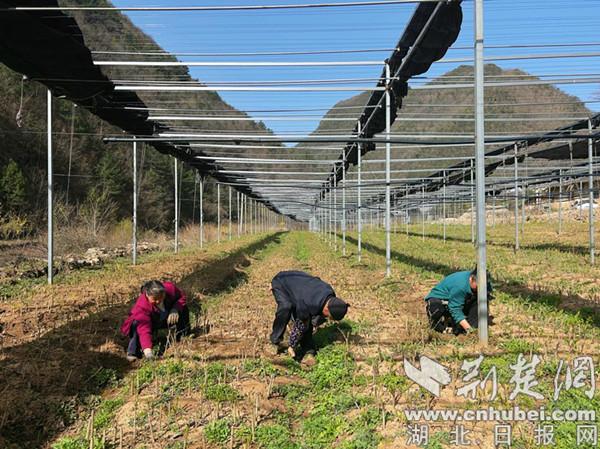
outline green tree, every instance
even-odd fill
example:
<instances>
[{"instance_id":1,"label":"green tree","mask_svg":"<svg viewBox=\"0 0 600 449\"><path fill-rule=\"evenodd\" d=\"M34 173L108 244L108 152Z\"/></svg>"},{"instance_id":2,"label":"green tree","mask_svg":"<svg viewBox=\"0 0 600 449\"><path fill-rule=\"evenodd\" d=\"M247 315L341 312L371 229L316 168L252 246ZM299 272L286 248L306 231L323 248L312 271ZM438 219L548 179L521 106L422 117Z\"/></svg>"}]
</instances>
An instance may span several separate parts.
<instances>
[{"instance_id":1,"label":"green tree","mask_svg":"<svg viewBox=\"0 0 600 449\"><path fill-rule=\"evenodd\" d=\"M173 163L172 158L156 152L146 152L147 161L142 171L142 176L138 207L138 216L140 223L144 228L165 231L173 229L174 209L174 186Z\"/></svg>"},{"instance_id":2,"label":"green tree","mask_svg":"<svg viewBox=\"0 0 600 449\"><path fill-rule=\"evenodd\" d=\"M98 176L102 185L102 192L111 199L115 200L121 196L126 194L127 187L129 179L128 174L124 168L123 161L120 161L115 153L111 151L106 151L100 159L97 170Z\"/></svg>"},{"instance_id":3,"label":"green tree","mask_svg":"<svg viewBox=\"0 0 600 449\"><path fill-rule=\"evenodd\" d=\"M17 212L21 212L23 207L26 205L26 180L22 171L14 160L10 159L8 164L2 169L0 180L0 200L5 208L12 213Z\"/></svg>"}]
</instances>

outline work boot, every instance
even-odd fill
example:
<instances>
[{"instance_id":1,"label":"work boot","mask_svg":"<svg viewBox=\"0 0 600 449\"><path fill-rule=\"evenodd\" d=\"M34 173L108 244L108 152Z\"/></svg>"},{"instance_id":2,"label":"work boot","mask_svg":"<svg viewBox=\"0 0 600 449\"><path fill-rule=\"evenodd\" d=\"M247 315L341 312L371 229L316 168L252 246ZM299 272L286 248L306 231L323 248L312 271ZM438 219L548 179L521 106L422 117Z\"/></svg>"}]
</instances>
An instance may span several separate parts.
<instances>
[{"instance_id":1,"label":"work boot","mask_svg":"<svg viewBox=\"0 0 600 449\"><path fill-rule=\"evenodd\" d=\"M280 354L285 353L288 347L288 346L281 342L277 344L270 344L268 349L267 349L266 353L271 356L276 356Z\"/></svg>"},{"instance_id":2,"label":"work boot","mask_svg":"<svg viewBox=\"0 0 600 449\"><path fill-rule=\"evenodd\" d=\"M316 364L316 360L315 353L310 351L308 353L307 351L301 361L302 364L307 366L310 367L314 366Z\"/></svg>"}]
</instances>

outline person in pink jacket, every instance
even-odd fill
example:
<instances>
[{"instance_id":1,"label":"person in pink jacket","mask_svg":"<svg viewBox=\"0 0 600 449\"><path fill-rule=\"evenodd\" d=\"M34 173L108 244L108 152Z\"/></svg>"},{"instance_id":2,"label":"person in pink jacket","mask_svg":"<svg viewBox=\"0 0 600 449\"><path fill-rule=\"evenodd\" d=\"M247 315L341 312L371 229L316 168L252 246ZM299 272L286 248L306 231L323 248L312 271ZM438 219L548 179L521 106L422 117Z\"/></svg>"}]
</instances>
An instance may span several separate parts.
<instances>
[{"instance_id":1,"label":"person in pink jacket","mask_svg":"<svg viewBox=\"0 0 600 449\"><path fill-rule=\"evenodd\" d=\"M176 336L177 340L188 333L190 328L189 310L186 304L186 295L174 283L152 280L144 284L141 288L141 292L135 303L121 327L121 332L130 338L127 351L127 360L134 361L143 356L148 359L153 358L153 332L160 328L176 327Z\"/></svg>"}]
</instances>

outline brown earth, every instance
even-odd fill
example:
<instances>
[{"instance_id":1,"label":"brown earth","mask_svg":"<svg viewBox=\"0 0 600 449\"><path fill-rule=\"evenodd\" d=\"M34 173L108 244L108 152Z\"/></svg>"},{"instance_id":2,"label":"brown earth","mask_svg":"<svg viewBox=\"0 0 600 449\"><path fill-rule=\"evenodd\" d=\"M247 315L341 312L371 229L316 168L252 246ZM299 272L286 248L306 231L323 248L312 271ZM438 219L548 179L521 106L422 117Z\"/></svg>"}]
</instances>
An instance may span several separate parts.
<instances>
[{"instance_id":1,"label":"brown earth","mask_svg":"<svg viewBox=\"0 0 600 449\"><path fill-rule=\"evenodd\" d=\"M104 385L93 382L96 374L107 368L123 375L134 367L125 360L123 352L125 341L118 330L142 282L151 278L175 280L186 292L192 303L196 303L205 295L212 294L240 283L245 275L240 268L251 264L250 255L270 242L277 241L279 236L275 234L248 237L214 246L205 251L191 250L175 255L158 254L150 256L137 266L133 267L126 263L119 263L102 272L87 273L80 279L67 278L53 286L40 286L26 296L0 304L0 325L3 331L0 335L0 376L3 380L0 398L0 447L10 447L2 444L3 438L35 447L64 426L70 420L69 414L76 413L78 397L101 391Z\"/></svg>"}]
</instances>

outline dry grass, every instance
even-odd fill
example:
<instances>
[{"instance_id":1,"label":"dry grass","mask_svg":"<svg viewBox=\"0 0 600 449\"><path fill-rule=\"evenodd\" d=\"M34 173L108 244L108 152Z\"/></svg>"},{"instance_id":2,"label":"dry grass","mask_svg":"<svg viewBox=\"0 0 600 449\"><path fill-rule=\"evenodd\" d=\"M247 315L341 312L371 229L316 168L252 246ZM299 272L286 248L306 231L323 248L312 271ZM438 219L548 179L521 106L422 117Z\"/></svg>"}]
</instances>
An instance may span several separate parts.
<instances>
[{"instance_id":1,"label":"dry grass","mask_svg":"<svg viewBox=\"0 0 600 449\"><path fill-rule=\"evenodd\" d=\"M35 358L32 364L14 365L20 346L1 362L9 368L2 375L24 391L26 400L41 389L43 403L66 404L52 399L51 389L64 390L58 373L66 371L79 390L89 394L86 404L69 409L76 420L57 436L62 419L46 420L57 448L109 448L184 448L347 449L406 448L406 422L403 411L408 407L440 409L486 407L491 403L455 397L455 389L462 385L460 368L462 361L484 353L489 362L499 366L501 389L495 407L508 407L514 404L506 398L511 388L506 375L518 352L537 352L542 358L539 388L547 398L538 402L521 397L515 403L524 408L553 407L599 408L598 400L569 393L555 404L548 400L558 358L570 360L576 355L600 355L600 332L595 324L543 300L560 286L547 280L544 289L533 292L520 276L535 263L541 270L530 271L530 276L565 275L565 266L555 263L562 251L535 247L550 242L550 234L530 225L525 243L532 246L513 258L503 245L511 230L498 228L493 234L497 252L493 260L502 275L497 301L492 304L495 319L490 346L481 348L475 337L447 337L428 332L422 298L444 272L460 264L471 266L473 248L461 229L453 229L455 239L444 243L434 238L394 236L393 278L384 279L381 233L366 233L363 264L356 264L353 245L348 244L348 257L343 257L313 233L288 233L264 245L249 237L244 242L226 242L205 254L191 250L181 256L154 257L138 271L126 266L108 283L114 302L128 294L124 285L120 294L114 279L124 279L132 288L145 276L167 276L180 280L187 292L202 298L206 309L199 323L204 333L170 348L160 362L123 366L119 339L109 333L118 315L112 307L90 302L83 308L108 312L87 315L61 301L51 309L42 295L24 302L25 321L32 323L26 354ZM352 304L348 318L338 326L327 326L315 336L322 347L314 367L296 365L287 356L275 357L264 355L275 304L268 288L271 277L282 269L304 269L332 283L338 294ZM415 359L423 353L447 365L453 373L454 381L438 399L409 382L403 374L403 358ZM36 331L36 321L60 322L63 313L81 313L63 332ZM492 448L492 424L473 423L470 436L482 448ZM430 449L446 447L450 423L432 425ZM516 447L533 448L531 424L525 422L515 427ZM78 279L66 290L72 299L83 291L98 293L98 287ZM27 389L24 382L42 369L42 360L52 367L43 387L37 382ZM585 256L574 252L567 261L574 271L585 273ZM561 238L570 244L581 245L585 239L575 226ZM571 448L564 436L575 430L571 425L560 425L557 449ZM85 354L70 371L65 359L82 348ZM90 333L107 337L91 346L80 338ZM26 309L38 301L47 306L36 312ZM225 248L242 248L241 252L218 253ZM593 292L588 286L580 292L584 298ZM197 227L186 230L194 240Z\"/></svg>"}]
</instances>

